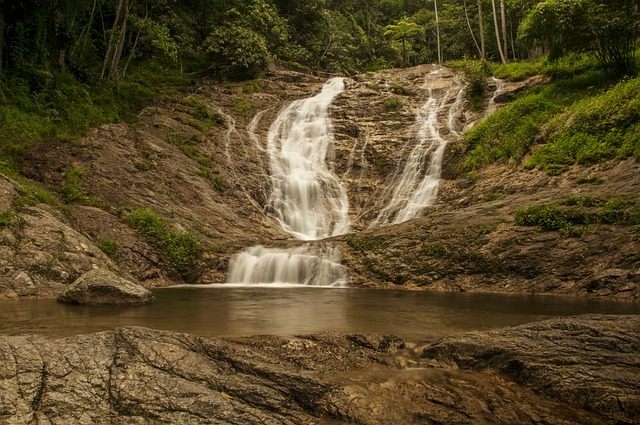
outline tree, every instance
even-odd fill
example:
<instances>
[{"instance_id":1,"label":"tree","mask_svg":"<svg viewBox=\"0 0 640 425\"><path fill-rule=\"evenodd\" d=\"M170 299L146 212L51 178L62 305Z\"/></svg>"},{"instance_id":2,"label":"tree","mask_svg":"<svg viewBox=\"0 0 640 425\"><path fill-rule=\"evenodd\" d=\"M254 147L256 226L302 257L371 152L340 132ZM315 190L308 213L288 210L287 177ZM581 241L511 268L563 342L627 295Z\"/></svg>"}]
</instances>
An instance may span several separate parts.
<instances>
[{"instance_id":1,"label":"tree","mask_svg":"<svg viewBox=\"0 0 640 425\"><path fill-rule=\"evenodd\" d=\"M442 63L442 54L441 45L440 32L439 21L437 4L437 0L434 0L434 7L436 26L437 47L438 57L438 63Z\"/></svg>"},{"instance_id":2,"label":"tree","mask_svg":"<svg viewBox=\"0 0 640 425\"><path fill-rule=\"evenodd\" d=\"M278 50L278 47L286 43L288 36L286 23L269 1L262 0L253 0L225 10L219 18L219 22L214 23L211 31L204 43L204 50L220 69L225 69L229 72L238 76L250 75L265 68L269 61Z\"/></svg>"},{"instance_id":3,"label":"tree","mask_svg":"<svg viewBox=\"0 0 640 425\"><path fill-rule=\"evenodd\" d=\"M474 34L473 30L471 26L471 22L469 18L468 9L467 10L466 0L463 0L463 6L465 14L465 18L470 34L477 49L481 59L484 59L484 40L482 40L483 43L482 48L478 44L477 40Z\"/></svg>"},{"instance_id":4,"label":"tree","mask_svg":"<svg viewBox=\"0 0 640 425\"><path fill-rule=\"evenodd\" d=\"M500 0L501 8L501 20L502 28L503 44L503 48L504 60L508 62L509 59L508 54L507 30L506 19L505 4L505 0Z\"/></svg>"},{"instance_id":5,"label":"tree","mask_svg":"<svg viewBox=\"0 0 640 425\"><path fill-rule=\"evenodd\" d=\"M408 65L407 41L423 33L423 29L417 24L408 20L408 18L401 18L396 24L386 25L384 35L389 36L394 40L401 40L401 51L404 66Z\"/></svg>"},{"instance_id":6,"label":"tree","mask_svg":"<svg viewBox=\"0 0 640 425\"><path fill-rule=\"evenodd\" d=\"M486 58L485 35L484 33L483 16L481 0L478 0L477 3L478 12L479 30L480 39L481 59L485 60L484 59Z\"/></svg>"},{"instance_id":7,"label":"tree","mask_svg":"<svg viewBox=\"0 0 640 425\"><path fill-rule=\"evenodd\" d=\"M501 44L500 33L498 22L496 5L495 0L492 0L493 18L496 37L497 46L502 63L505 64L507 63L507 60Z\"/></svg>"},{"instance_id":8,"label":"tree","mask_svg":"<svg viewBox=\"0 0 640 425\"><path fill-rule=\"evenodd\" d=\"M607 1L591 0L546 0L535 6L525 18L520 26L518 38L531 47L539 46L548 49L550 61L572 52L592 52L606 71L614 75L634 74L637 70L635 56L640 34L640 14L637 0L611 0Z\"/></svg>"}]
</instances>

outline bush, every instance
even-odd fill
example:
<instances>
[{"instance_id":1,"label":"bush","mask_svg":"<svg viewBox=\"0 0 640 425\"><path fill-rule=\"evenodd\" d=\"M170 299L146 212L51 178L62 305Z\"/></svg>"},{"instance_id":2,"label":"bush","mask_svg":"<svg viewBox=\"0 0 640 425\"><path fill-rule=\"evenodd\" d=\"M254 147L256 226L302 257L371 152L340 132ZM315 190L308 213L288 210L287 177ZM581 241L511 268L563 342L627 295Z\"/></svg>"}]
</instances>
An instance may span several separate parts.
<instances>
[{"instance_id":1,"label":"bush","mask_svg":"<svg viewBox=\"0 0 640 425\"><path fill-rule=\"evenodd\" d=\"M566 230L571 226L566 213L561 210L557 204L549 204L547 205L543 205L533 206L521 209L515 210L515 220L517 225L526 226L537 226L542 230Z\"/></svg>"},{"instance_id":2,"label":"bush","mask_svg":"<svg viewBox=\"0 0 640 425\"><path fill-rule=\"evenodd\" d=\"M124 218L125 222L145 236L166 255L170 269L178 273L186 281L190 281L194 279L194 272L197 268L196 265L202 253L203 249L198 240L192 235L188 233L179 231L172 227L168 221L158 216L153 210L142 208L133 211Z\"/></svg>"},{"instance_id":3,"label":"bush","mask_svg":"<svg viewBox=\"0 0 640 425\"><path fill-rule=\"evenodd\" d=\"M105 236L98 242L97 247L107 255L111 258L114 258L117 250L118 245L117 241L112 238L108 236Z\"/></svg>"},{"instance_id":4,"label":"bush","mask_svg":"<svg viewBox=\"0 0 640 425\"><path fill-rule=\"evenodd\" d=\"M611 149L612 145L625 146L625 152L636 152L636 139L640 137L626 131L621 142L613 133L602 141L595 138L596 133L590 130L581 134L561 131L563 125L570 123L578 128L583 128L603 122L602 118L591 114L589 119L592 124L577 124L575 110L580 110L579 105L588 106L597 100L608 81L601 72L589 72L566 80L561 80L545 86L532 88L505 107L490 116L465 135L465 141L468 153L464 164L467 171L479 168L491 163L499 162L520 164L525 155L531 151L537 143L544 143L555 136L551 141L535 151L524 166L531 167L538 167L551 174L559 174L578 161L585 164L591 164L618 155L622 150Z\"/></svg>"},{"instance_id":5,"label":"bush","mask_svg":"<svg viewBox=\"0 0 640 425\"><path fill-rule=\"evenodd\" d=\"M402 107L402 102L399 98L395 97L391 97L386 99L385 99L383 103L383 107L386 112L396 111L401 109Z\"/></svg>"}]
</instances>

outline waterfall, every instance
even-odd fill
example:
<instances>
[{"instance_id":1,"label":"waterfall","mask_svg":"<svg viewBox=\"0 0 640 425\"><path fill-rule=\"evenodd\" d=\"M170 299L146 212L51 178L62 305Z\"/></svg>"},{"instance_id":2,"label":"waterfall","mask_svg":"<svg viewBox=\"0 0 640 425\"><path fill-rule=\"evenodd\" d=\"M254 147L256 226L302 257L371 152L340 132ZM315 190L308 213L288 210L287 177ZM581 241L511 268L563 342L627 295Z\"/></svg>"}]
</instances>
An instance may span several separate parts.
<instances>
[{"instance_id":1,"label":"waterfall","mask_svg":"<svg viewBox=\"0 0 640 425\"><path fill-rule=\"evenodd\" d=\"M268 202L267 209L277 220L283 229L297 239L306 240L316 240L347 233L350 227L348 212L349 206L346 190L326 162L333 162L334 136L328 109L334 98L345 89L344 78L333 78L326 83L319 94L310 98L294 101L282 110L269 129L266 148L269 158L272 189ZM322 286L346 286L347 275L340 262L340 253L338 249L325 243L312 246L308 244L287 249L254 246L237 255L230 262L227 283L242 284L299 285Z\"/></svg>"},{"instance_id":2,"label":"waterfall","mask_svg":"<svg viewBox=\"0 0 640 425\"><path fill-rule=\"evenodd\" d=\"M439 118L445 111L454 92L457 92L455 100L447 113L447 131L454 136L459 136L459 120L464 100L464 91L457 78L454 85L445 91L444 95L439 99L435 96L433 88L428 88L428 99L418 111L416 115L416 122L419 129L416 143L408 157L401 175L395 184L395 188L387 206L383 208L372 224L374 226L392 223L397 224L418 217L422 210L433 202L437 195L442 167L442 162L447 142L440 132Z\"/></svg>"},{"instance_id":3,"label":"waterfall","mask_svg":"<svg viewBox=\"0 0 640 425\"><path fill-rule=\"evenodd\" d=\"M266 248L260 245L252 247L236 256L230 263L227 283L259 284L268 283L278 285L342 286L346 286L347 277L344 269L340 264L340 251L336 248L326 244L314 247L305 245L287 249L273 248Z\"/></svg>"},{"instance_id":4,"label":"waterfall","mask_svg":"<svg viewBox=\"0 0 640 425\"><path fill-rule=\"evenodd\" d=\"M348 201L346 191L339 180L327 165L327 159L333 159L333 131L328 111L331 101L345 89L344 78L334 78L327 82L320 93L313 97L293 102L281 112L269 130L267 149L269 153L271 166L272 192L269 201L270 212L274 214L283 229L298 239L315 240L349 232Z\"/></svg>"},{"instance_id":5,"label":"waterfall","mask_svg":"<svg viewBox=\"0 0 640 425\"><path fill-rule=\"evenodd\" d=\"M495 100L499 94L501 94L504 89L504 83L502 80L492 77L491 78L495 85L495 89L493 94L488 104L487 108L485 112L485 116L492 114L497 108Z\"/></svg>"}]
</instances>

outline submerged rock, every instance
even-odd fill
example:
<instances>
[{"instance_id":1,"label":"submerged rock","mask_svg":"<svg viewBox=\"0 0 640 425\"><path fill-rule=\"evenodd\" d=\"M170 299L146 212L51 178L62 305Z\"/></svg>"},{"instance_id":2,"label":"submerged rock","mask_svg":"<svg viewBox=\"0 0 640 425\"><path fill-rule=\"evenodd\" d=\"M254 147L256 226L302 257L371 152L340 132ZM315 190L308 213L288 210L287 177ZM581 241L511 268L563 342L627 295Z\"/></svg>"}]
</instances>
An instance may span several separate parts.
<instances>
[{"instance_id":1,"label":"submerged rock","mask_svg":"<svg viewBox=\"0 0 640 425\"><path fill-rule=\"evenodd\" d=\"M151 303L155 301L155 295L150 291L141 286L121 277L106 269L96 268L86 273L69 286L58 298L58 302L80 304L103 305L141 305Z\"/></svg>"},{"instance_id":2,"label":"submerged rock","mask_svg":"<svg viewBox=\"0 0 640 425\"><path fill-rule=\"evenodd\" d=\"M111 331L56 340L34 335L0 336L0 423L45 423L318 424L358 423L363 424L579 424L634 423L640 403L639 367L640 316L585 316L487 332L450 337L426 348L396 338L377 335L348 335L332 333L294 337L260 336L240 338L209 338L143 328L121 328Z\"/></svg>"}]
</instances>

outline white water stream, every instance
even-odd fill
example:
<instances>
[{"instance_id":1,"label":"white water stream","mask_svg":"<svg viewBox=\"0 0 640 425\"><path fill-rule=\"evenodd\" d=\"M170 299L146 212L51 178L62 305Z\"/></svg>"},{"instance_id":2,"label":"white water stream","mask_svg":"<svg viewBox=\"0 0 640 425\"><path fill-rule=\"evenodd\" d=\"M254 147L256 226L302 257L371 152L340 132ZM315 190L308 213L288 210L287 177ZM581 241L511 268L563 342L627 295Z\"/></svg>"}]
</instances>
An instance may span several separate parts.
<instances>
[{"instance_id":1,"label":"white water stream","mask_svg":"<svg viewBox=\"0 0 640 425\"><path fill-rule=\"evenodd\" d=\"M333 163L333 131L328 110L332 100L345 89L344 78L333 78L326 83L319 94L310 98L294 101L282 110L268 131L267 150L270 161L272 191L269 197L268 210L278 221L282 228L297 239L306 240L316 240L347 233L350 227L348 198L345 189L327 163ZM227 283L254 285L259 284L289 284L323 286L346 286L346 273L340 263L339 250L326 244L299 246L287 249L255 246L239 254L230 261Z\"/></svg>"},{"instance_id":2,"label":"white water stream","mask_svg":"<svg viewBox=\"0 0 640 425\"><path fill-rule=\"evenodd\" d=\"M444 94L438 97L433 88L428 88L428 99L418 111L416 117L416 123L419 129L415 145L409 154L401 175L396 181L394 191L388 204L379 213L371 226L378 226L392 223L397 224L418 217L424 209L435 201L437 194L445 149L448 142L443 136L440 118L446 115L446 128L449 134L457 137L460 133L460 116L464 99L464 89L456 78L453 85L445 90ZM429 74L428 79L432 76L438 74L438 69ZM452 104L450 101L455 95L455 99Z\"/></svg>"},{"instance_id":3,"label":"white water stream","mask_svg":"<svg viewBox=\"0 0 640 425\"><path fill-rule=\"evenodd\" d=\"M496 111L497 107L495 99L503 92L504 88L504 81L494 77L491 78L495 85L495 89L493 94L488 104L487 108L485 112L485 116L491 115L492 113Z\"/></svg>"},{"instance_id":4,"label":"white water stream","mask_svg":"<svg viewBox=\"0 0 640 425\"><path fill-rule=\"evenodd\" d=\"M277 218L283 229L298 239L307 240L315 240L347 233L350 225L348 214L349 205L346 192L340 181L328 166L327 162L333 163L333 130L328 111L329 106L333 99L345 89L343 78L334 78L327 82L320 93L314 97L293 102L281 112L269 129L267 149L269 153L271 166L272 193L269 202L270 210Z\"/></svg>"}]
</instances>

